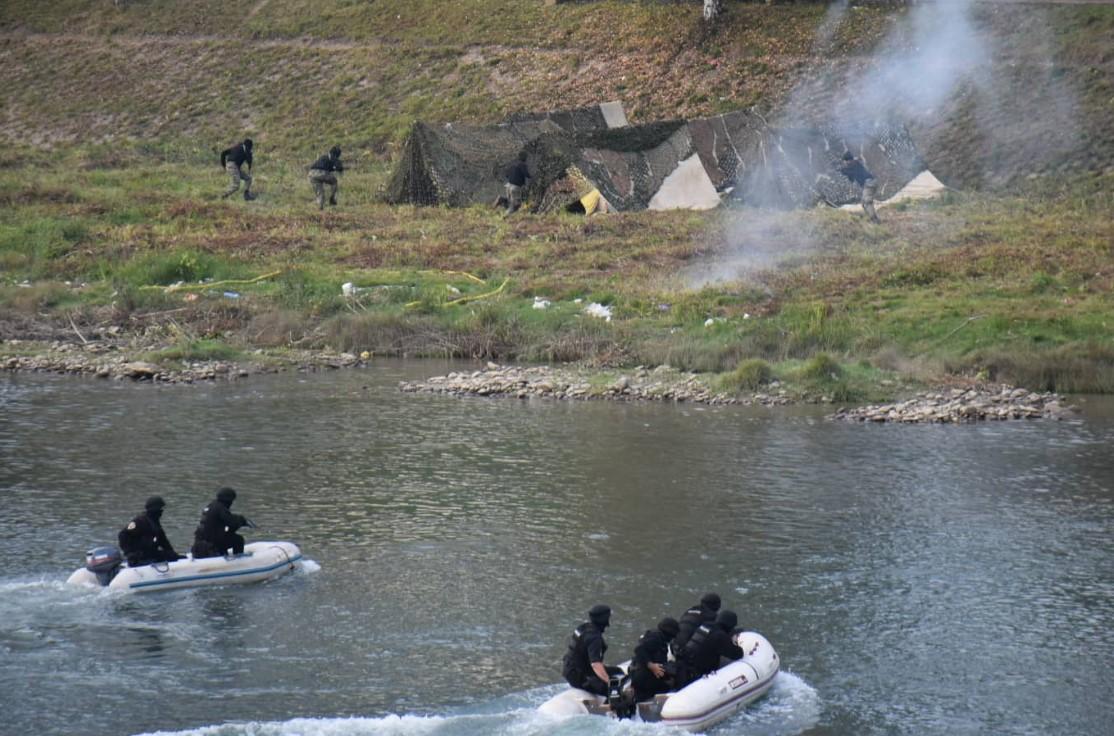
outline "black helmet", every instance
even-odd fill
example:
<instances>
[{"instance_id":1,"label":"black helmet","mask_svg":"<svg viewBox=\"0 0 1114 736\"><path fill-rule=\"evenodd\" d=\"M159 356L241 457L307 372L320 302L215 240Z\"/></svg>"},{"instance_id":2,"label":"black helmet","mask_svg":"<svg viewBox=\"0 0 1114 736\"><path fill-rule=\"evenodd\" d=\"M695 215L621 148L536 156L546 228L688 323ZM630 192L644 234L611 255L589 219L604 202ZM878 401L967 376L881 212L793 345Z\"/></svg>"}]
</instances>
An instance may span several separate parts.
<instances>
[{"instance_id":1,"label":"black helmet","mask_svg":"<svg viewBox=\"0 0 1114 736\"><path fill-rule=\"evenodd\" d=\"M703 595L700 601L702 606L712 611L718 611L721 606L721 598L717 593L711 592Z\"/></svg>"},{"instance_id":2,"label":"black helmet","mask_svg":"<svg viewBox=\"0 0 1114 736\"><path fill-rule=\"evenodd\" d=\"M228 487L224 487L219 489L216 495L217 499L226 505L230 505L236 497L236 491L233 489Z\"/></svg>"},{"instance_id":3,"label":"black helmet","mask_svg":"<svg viewBox=\"0 0 1114 736\"><path fill-rule=\"evenodd\" d=\"M152 496L147 499L144 507L147 512L157 511L161 511L165 508L166 504L164 500L161 496Z\"/></svg>"},{"instance_id":4,"label":"black helmet","mask_svg":"<svg viewBox=\"0 0 1114 736\"><path fill-rule=\"evenodd\" d=\"M591 622L602 628L608 627L611 613L610 607L604 604L597 604L589 610L588 615Z\"/></svg>"},{"instance_id":5,"label":"black helmet","mask_svg":"<svg viewBox=\"0 0 1114 736\"><path fill-rule=\"evenodd\" d=\"M716 623L721 626L724 630L730 631L736 627L738 622L737 615L732 610L723 610L718 613L716 619Z\"/></svg>"},{"instance_id":6,"label":"black helmet","mask_svg":"<svg viewBox=\"0 0 1114 736\"><path fill-rule=\"evenodd\" d=\"M341 149L338 145L334 145L329 151L329 154L334 158L339 158L341 154Z\"/></svg>"},{"instance_id":7,"label":"black helmet","mask_svg":"<svg viewBox=\"0 0 1114 736\"><path fill-rule=\"evenodd\" d=\"M671 617L664 617L657 625L658 630L666 636L667 640L672 640L679 632L679 623Z\"/></svg>"},{"instance_id":8,"label":"black helmet","mask_svg":"<svg viewBox=\"0 0 1114 736\"><path fill-rule=\"evenodd\" d=\"M253 146L253 142L251 138L245 138L243 142L243 145L245 149L251 149Z\"/></svg>"}]
</instances>

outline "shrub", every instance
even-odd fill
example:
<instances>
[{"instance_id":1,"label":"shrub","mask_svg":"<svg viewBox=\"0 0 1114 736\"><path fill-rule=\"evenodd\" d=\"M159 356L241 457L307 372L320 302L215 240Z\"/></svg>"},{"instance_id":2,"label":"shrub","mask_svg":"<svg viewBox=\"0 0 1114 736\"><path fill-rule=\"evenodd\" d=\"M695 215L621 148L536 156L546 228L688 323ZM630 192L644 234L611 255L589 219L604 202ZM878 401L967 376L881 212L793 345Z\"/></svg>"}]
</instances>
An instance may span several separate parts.
<instances>
[{"instance_id":1,"label":"shrub","mask_svg":"<svg viewBox=\"0 0 1114 736\"><path fill-rule=\"evenodd\" d=\"M309 320L301 313L290 310L278 310L257 315L253 318L248 330L251 342L256 345L271 347L281 347L290 345L306 336L310 328Z\"/></svg>"},{"instance_id":2,"label":"shrub","mask_svg":"<svg viewBox=\"0 0 1114 736\"><path fill-rule=\"evenodd\" d=\"M1037 349L1018 351L988 350L975 354L964 367L970 370L976 367L986 380L1000 381L1034 390L1045 390L1072 393L1114 393L1114 348L1095 342L1069 344L1051 349Z\"/></svg>"},{"instance_id":3,"label":"shrub","mask_svg":"<svg viewBox=\"0 0 1114 736\"><path fill-rule=\"evenodd\" d=\"M184 338L173 346L145 355L145 359L155 363L176 360L186 362L213 361L235 361L242 355L240 350L223 342L215 340Z\"/></svg>"},{"instance_id":4,"label":"shrub","mask_svg":"<svg viewBox=\"0 0 1114 736\"><path fill-rule=\"evenodd\" d=\"M755 391L772 380L773 372L769 364L764 360L757 358L742 360L735 369L721 378L721 387L726 390L738 392L742 390Z\"/></svg>"},{"instance_id":5,"label":"shrub","mask_svg":"<svg viewBox=\"0 0 1114 736\"><path fill-rule=\"evenodd\" d=\"M801 369L800 375L803 379L812 380L837 380L842 374L842 368L832 357L825 353L820 353L815 355L807 361Z\"/></svg>"}]
</instances>

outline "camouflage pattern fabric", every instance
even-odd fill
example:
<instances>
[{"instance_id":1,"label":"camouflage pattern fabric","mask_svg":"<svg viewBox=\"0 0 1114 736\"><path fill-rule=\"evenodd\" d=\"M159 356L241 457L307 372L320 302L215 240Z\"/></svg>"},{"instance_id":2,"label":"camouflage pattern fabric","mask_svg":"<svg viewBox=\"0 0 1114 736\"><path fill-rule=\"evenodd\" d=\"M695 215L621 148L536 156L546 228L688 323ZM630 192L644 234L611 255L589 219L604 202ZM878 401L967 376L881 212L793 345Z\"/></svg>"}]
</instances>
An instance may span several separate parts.
<instances>
[{"instance_id":1,"label":"camouflage pattern fabric","mask_svg":"<svg viewBox=\"0 0 1114 736\"><path fill-rule=\"evenodd\" d=\"M315 199L319 209L324 209L326 187L329 187L329 202L332 206L336 204L336 195L338 187L338 180L334 173L325 171L318 169L312 169L309 174L308 180L315 194Z\"/></svg>"},{"instance_id":2,"label":"camouflage pattern fabric","mask_svg":"<svg viewBox=\"0 0 1114 736\"><path fill-rule=\"evenodd\" d=\"M221 198L226 198L236 192L239 188L241 180L245 182L244 193L246 197L249 194L252 182L252 175L243 171L240 167L230 160L226 164L225 169L229 177L229 185L223 193Z\"/></svg>"},{"instance_id":3,"label":"camouflage pattern fabric","mask_svg":"<svg viewBox=\"0 0 1114 736\"><path fill-rule=\"evenodd\" d=\"M872 222L876 223L880 223L874 205L877 183L876 179L870 177L864 184L861 197L861 201L864 211Z\"/></svg>"},{"instance_id":4,"label":"camouflage pattern fabric","mask_svg":"<svg viewBox=\"0 0 1114 736\"><path fill-rule=\"evenodd\" d=\"M508 182L505 185L505 195L507 202L506 214L509 215L516 211L521 206L521 195L522 187Z\"/></svg>"}]
</instances>

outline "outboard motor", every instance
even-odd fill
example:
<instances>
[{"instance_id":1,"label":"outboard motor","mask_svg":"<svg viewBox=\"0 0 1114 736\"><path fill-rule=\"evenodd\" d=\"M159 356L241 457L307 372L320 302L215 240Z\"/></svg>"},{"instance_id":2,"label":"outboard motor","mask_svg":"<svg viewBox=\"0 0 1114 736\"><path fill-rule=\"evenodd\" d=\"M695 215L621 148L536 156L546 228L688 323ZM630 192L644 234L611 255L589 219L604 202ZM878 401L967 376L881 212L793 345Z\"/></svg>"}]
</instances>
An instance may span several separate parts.
<instances>
[{"instance_id":1,"label":"outboard motor","mask_svg":"<svg viewBox=\"0 0 1114 736\"><path fill-rule=\"evenodd\" d=\"M96 575L98 582L103 586L107 586L116 574L123 563L122 553L114 546L105 546L87 550L85 568Z\"/></svg>"},{"instance_id":2,"label":"outboard motor","mask_svg":"<svg viewBox=\"0 0 1114 736\"><path fill-rule=\"evenodd\" d=\"M608 704L616 717L620 719L628 719L634 716L636 708L635 704L633 700L633 695L628 699L624 694L623 689L626 679L624 675L613 674L610 678L607 699Z\"/></svg>"}]
</instances>

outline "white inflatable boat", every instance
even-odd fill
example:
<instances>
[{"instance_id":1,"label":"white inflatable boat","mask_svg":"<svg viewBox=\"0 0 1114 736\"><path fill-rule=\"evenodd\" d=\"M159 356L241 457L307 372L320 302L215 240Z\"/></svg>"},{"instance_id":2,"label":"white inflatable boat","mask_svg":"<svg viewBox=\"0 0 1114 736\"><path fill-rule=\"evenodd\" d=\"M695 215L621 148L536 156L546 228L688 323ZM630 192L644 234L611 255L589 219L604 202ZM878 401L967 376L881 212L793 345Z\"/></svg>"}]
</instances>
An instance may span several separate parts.
<instances>
[{"instance_id":1,"label":"white inflatable boat","mask_svg":"<svg viewBox=\"0 0 1114 736\"><path fill-rule=\"evenodd\" d=\"M147 592L213 585L223 585L258 582L278 577L298 567L303 559L298 545L288 542L253 542L245 545L244 554L195 559L190 557L176 561L131 567L123 563L119 551L114 547L104 547L91 550L86 555L86 566L76 571L68 578L67 583L122 591Z\"/></svg>"},{"instance_id":2,"label":"white inflatable boat","mask_svg":"<svg viewBox=\"0 0 1114 736\"><path fill-rule=\"evenodd\" d=\"M735 636L735 641L744 652L744 656L691 683L679 691L658 695L654 700L638 703L631 720L663 723L691 731L702 731L723 720L765 694L772 685L780 666L778 655L770 643L760 633L742 632ZM551 715L568 716L588 714L620 717L605 698L580 689L569 688L542 704L538 710ZM620 666L625 672L629 666L628 662Z\"/></svg>"}]
</instances>

